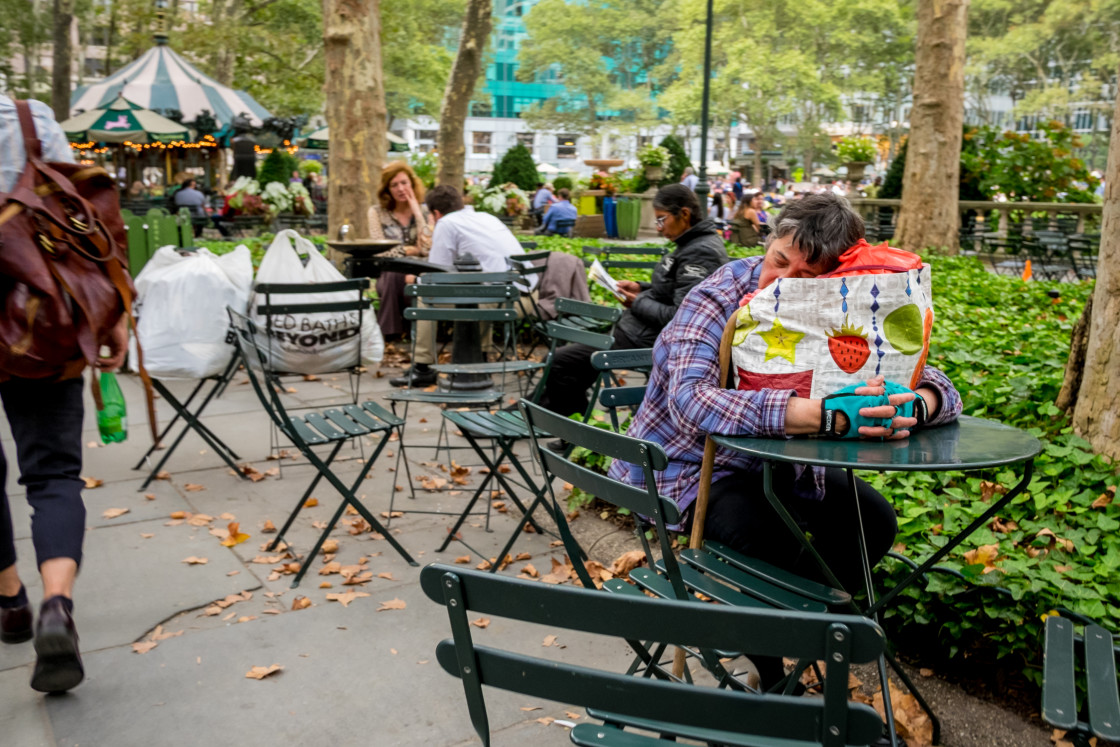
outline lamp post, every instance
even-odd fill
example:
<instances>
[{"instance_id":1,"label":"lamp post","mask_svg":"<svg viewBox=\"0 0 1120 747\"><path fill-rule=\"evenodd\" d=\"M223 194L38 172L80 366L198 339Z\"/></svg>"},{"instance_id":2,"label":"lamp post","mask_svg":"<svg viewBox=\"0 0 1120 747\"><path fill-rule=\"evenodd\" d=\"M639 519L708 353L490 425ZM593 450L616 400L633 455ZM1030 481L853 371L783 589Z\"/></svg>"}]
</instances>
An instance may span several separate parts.
<instances>
[{"instance_id":1,"label":"lamp post","mask_svg":"<svg viewBox=\"0 0 1120 747\"><path fill-rule=\"evenodd\" d=\"M704 52L702 106L701 119L701 143L699 176L695 189L703 211L702 217L708 213L708 196L710 191L707 176L707 151L711 65L711 50L713 19L713 0L707 0L706 13L705 48Z\"/></svg>"}]
</instances>

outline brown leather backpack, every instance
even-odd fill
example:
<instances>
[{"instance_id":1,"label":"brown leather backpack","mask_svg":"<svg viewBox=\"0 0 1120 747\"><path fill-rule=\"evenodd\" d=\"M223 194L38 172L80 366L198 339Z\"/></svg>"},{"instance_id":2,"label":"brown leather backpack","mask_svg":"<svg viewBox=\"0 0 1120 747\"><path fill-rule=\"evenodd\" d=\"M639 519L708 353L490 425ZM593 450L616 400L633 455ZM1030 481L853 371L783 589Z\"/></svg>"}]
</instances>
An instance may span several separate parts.
<instances>
[{"instance_id":1,"label":"brown leather backpack","mask_svg":"<svg viewBox=\"0 0 1120 747\"><path fill-rule=\"evenodd\" d=\"M127 269L126 238L116 186L111 176L102 168L61 162L45 162L27 101L16 101L16 105L27 154L27 164L13 190L0 198L0 378L74 378L98 359L101 342L126 313L130 318L135 290ZM146 387L150 382L140 368ZM95 400L99 396L94 376Z\"/></svg>"}]
</instances>

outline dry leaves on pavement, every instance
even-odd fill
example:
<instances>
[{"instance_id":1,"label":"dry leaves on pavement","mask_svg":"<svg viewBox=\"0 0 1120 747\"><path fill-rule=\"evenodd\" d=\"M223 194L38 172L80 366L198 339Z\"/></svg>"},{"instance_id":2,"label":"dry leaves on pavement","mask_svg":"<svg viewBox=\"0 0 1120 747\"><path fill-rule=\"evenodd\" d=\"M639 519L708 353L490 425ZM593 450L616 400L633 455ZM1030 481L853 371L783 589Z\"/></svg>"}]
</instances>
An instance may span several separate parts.
<instances>
[{"instance_id":1,"label":"dry leaves on pavement","mask_svg":"<svg viewBox=\"0 0 1120 747\"><path fill-rule=\"evenodd\" d=\"M355 591L349 591L341 593L326 594L326 600L339 602L344 607L348 607L351 602L358 598L365 597L369 597L370 593Z\"/></svg>"},{"instance_id":2,"label":"dry leaves on pavement","mask_svg":"<svg viewBox=\"0 0 1120 747\"><path fill-rule=\"evenodd\" d=\"M85 489L92 489L100 487L105 483L102 479L91 477L83 477L84 485Z\"/></svg>"},{"instance_id":3,"label":"dry leaves on pavement","mask_svg":"<svg viewBox=\"0 0 1120 747\"><path fill-rule=\"evenodd\" d=\"M222 546L231 547L244 542L250 538L250 535L240 532L239 522L230 522L227 529L228 533L227 537L221 541Z\"/></svg>"},{"instance_id":4,"label":"dry leaves on pavement","mask_svg":"<svg viewBox=\"0 0 1120 747\"><path fill-rule=\"evenodd\" d=\"M208 563L208 559L194 556L190 556L180 561L189 565L202 565Z\"/></svg>"},{"instance_id":5,"label":"dry leaves on pavement","mask_svg":"<svg viewBox=\"0 0 1120 747\"><path fill-rule=\"evenodd\" d=\"M262 666L254 666L246 673L245 677L250 679L261 680L283 670L283 666L278 664L274 664L268 667Z\"/></svg>"},{"instance_id":6,"label":"dry leaves on pavement","mask_svg":"<svg viewBox=\"0 0 1120 747\"><path fill-rule=\"evenodd\" d=\"M205 486L199 484L191 483L187 483L183 485L185 491L192 492L198 492L206 490Z\"/></svg>"},{"instance_id":7,"label":"dry leaves on pavement","mask_svg":"<svg viewBox=\"0 0 1120 747\"><path fill-rule=\"evenodd\" d=\"M406 602L398 598L395 598L391 600L381 602L376 611L396 610L405 609L407 605ZM363 595L368 597L368 594Z\"/></svg>"},{"instance_id":8,"label":"dry leaves on pavement","mask_svg":"<svg viewBox=\"0 0 1120 747\"><path fill-rule=\"evenodd\" d=\"M479 628L484 629L489 626L491 621L490 618L482 617L477 619L470 621L470 624Z\"/></svg>"},{"instance_id":9,"label":"dry leaves on pavement","mask_svg":"<svg viewBox=\"0 0 1120 747\"><path fill-rule=\"evenodd\" d=\"M114 519L130 512L130 508L110 508L103 511L102 516L107 519Z\"/></svg>"}]
</instances>

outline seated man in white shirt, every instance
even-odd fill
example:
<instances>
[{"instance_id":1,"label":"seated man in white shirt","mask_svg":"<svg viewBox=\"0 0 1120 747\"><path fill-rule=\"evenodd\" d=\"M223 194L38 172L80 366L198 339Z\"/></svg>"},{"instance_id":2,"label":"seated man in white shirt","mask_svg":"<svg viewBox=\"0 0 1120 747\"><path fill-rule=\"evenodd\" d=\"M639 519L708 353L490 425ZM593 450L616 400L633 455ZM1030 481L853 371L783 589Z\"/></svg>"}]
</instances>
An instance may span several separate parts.
<instances>
[{"instance_id":1,"label":"seated man in white shirt","mask_svg":"<svg viewBox=\"0 0 1120 747\"><path fill-rule=\"evenodd\" d=\"M425 203L435 220L429 257L430 262L451 267L462 254L470 253L477 259L483 272L508 272L507 257L524 254L524 250L512 233L497 217L465 207L460 191L446 185L434 187L426 196ZM428 386L436 382L436 372L429 367L436 361L436 325L432 322L417 322L415 356L412 367L401 376L390 380L393 386ZM487 324L483 331L483 350L491 346ZM534 288L536 275L530 277L529 292Z\"/></svg>"}]
</instances>

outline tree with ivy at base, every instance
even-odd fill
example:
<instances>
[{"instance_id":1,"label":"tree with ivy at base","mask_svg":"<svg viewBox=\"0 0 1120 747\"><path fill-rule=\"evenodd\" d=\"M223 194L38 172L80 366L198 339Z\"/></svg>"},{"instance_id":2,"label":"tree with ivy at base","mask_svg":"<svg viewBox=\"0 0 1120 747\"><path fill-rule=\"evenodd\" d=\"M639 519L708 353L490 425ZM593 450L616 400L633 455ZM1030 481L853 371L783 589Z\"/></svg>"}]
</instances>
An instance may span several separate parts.
<instances>
[{"instance_id":1,"label":"tree with ivy at base","mask_svg":"<svg viewBox=\"0 0 1120 747\"><path fill-rule=\"evenodd\" d=\"M495 184L513 183L523 190L532 191L541 180L533 158L527 147L519 143L508 150L493 170L491 182Z\"/></svg>"}]
</instances>

